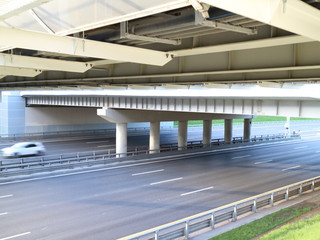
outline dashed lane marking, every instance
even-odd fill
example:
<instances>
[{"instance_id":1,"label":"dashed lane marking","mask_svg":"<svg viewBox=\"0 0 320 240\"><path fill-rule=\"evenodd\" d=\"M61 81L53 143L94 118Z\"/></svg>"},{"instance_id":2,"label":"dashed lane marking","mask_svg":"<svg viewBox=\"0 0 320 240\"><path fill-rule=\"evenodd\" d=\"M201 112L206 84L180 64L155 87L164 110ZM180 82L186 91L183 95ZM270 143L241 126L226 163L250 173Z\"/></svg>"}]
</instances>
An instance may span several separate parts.
<instances>
[{"instance_id":1,"label":"dashed lane marking","mask_svg":"<svg viewBox=\"0 0 320 240\"><path fill-rule=\"evenodd\" d=\"M250 157L252 155L243 155L245 156L240 156L234 157L231 159L238 159Z\"/></svg>"},{"instance_id":2,"label":"dashed lane marking","mask_svg":"<svg viewBox=\"0 0 320 240\"><path fill-rule=\"evenodd\" d=\"M274 160L268 160L264 161L256 162L253 164L258 165L260 164L272 162Z\"/></svg>"},{"instance_id":3,"label":"dashed lane marking","mask_svg":"<svg viewBox=\"0 0 320 240\"><path fill-rule=\"evenodd\" d=\"M23 233L11 236L3 238L0 239L1 240L7 240L19 237L24 236L32 233L30 232L27 232Z\"/></svg>"},{"instance_id":4,"label":"dashed lane marking","mask_svg":"<svg viewBox=\"0 0 320 240\"><path fill-rule=\"evenodd\" d=\"M200 192L209 190L215 188L212 186L210 187L201 189L190 192L184 193L179 195L182 196L188 195Z\"/></svg>"},{"instance_id":5,"label":"dashed lane marking","mask_svg":"<svg viewBox=\"0 0 320 240\"><path fill-rule=\"evenodd\" d=\"M170 182L184 179L181 177L182 178L178 178L166 180L158 182L150 183L150 185L154 185Z\"/></svg>"},{"instance_id":6,"label":"dashed lane marking","mask_svg":"<svg viewBox=\"0 0 320 240\"><path fill-rule=\"evenodd\" d=\"M283 171L291 170L294 169L299 168L302 166L298 165L296 166L291 167L283 169L281 170Z\"/></svg>"},{"instance_id":7,"label":"dashed lane marking","mask_svg":"<svg viewBox=\"0 0 320 240\"><path fill-rule=\"evenodd\" d=\"M151 171L145 172L143 172L132 174L132 176L136 176L148 174L160 172L164 171L164 169L160 169L158 170Z\"/></svg>"},{"instance_id":8,"label":"dashed lane marking","mask_svg":"<svg viewBox=\"0 0 320 240\"><path fill-rule=\"evenodd\" d=\"M10 195L6 195L0 196L0 199L5 198L12 197L13 195L11 193Z\"/></svg>"}]
</instances>

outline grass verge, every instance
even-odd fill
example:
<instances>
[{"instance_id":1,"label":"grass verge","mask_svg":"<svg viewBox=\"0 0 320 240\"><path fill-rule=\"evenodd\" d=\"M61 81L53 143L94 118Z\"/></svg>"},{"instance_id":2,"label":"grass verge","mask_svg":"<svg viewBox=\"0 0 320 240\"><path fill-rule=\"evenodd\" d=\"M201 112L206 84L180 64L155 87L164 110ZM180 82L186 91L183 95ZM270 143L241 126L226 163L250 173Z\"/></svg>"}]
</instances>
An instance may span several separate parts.
<instances>
[{"instance_id":1,"label":"grass verge","mask_svg":"<svg viewBox=\"0 0 320 240\"><path fill-rule=\"evenodd\" d=\"M289 240L287 239L294 240L319 240L320 238L320 214L317 215L312 217L308 219L298 221L288 225L286 225L267 234L258 239L260 240Z\"/></svg>"},{"instance_id":2,"label":"grass verge","mask_svg":"<svg viewBox=\"0 0 320 240\"><path fill-rule=\"evenodd\" d=\"M293 219L298 217L310 211L316 207L314 205L306 206L299 205L286 208L257 220L227 232L219 235L210 239L211 240L250 240L275 228L278 226L286 223ZM286 238L289 239L291 238Z\"/></svg>"}]
</instances>

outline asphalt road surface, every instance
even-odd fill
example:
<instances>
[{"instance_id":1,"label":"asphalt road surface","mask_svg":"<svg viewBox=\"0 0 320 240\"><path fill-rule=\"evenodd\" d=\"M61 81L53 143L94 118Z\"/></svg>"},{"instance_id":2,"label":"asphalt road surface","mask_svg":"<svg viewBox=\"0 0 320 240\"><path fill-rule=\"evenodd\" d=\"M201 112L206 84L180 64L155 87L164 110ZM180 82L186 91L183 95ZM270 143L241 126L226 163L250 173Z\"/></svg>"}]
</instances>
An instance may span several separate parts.
<instances>
[{"instance_id":1,"label":"asphalt road surface","mask_svg":"<svg viewBox=\"0 0 320 240\"><path fill-rule=\"evenodd\" d=\"M319 139L288 142L269 145L230 149L223 152L213 152L207 155L192 157L185 156L181 158L173 157L166 160L148 161L133 163L122 163L95 170L88 169L70 173L66 172L59 175L39 175L35 178L0 183L0 239L47 239L115 239L154 227L195 214L276 188L319 175L320 168L319 164L320 152Z\"/></svg>"}]
</instances>

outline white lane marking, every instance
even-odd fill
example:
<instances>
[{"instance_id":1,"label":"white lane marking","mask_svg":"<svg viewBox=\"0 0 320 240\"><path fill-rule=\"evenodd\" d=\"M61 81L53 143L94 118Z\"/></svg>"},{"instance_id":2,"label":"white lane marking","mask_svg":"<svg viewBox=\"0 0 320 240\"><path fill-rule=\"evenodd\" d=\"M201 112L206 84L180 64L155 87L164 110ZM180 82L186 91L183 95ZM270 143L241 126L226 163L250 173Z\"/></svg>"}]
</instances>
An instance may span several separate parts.
<instances>
[{"instance_id":1,"label":"white lane marking","mask_svg":"<svg viewBox=\"0 0 320 240\"><path fill-rule=\"evenodd\" d=\"M9 213L7 212L2 212L4 213L0 213L0 216L7 215Z\"/></svg>"},{"instance_id":2,"label":"white lane marking","mask_svg":"<svg viewBox=\"0 0 320 240\"><path fill-rule=\"evenodd\" d=\"M12 197L13 195L11 193L10 195L6 195L0 196L0 199L5 198Z\"/></svg>"},{"instance_id":3,"label":"white lane marking","mask_svg":"<svg viewBox=\"0 0 320 240\"><path fill-rule=\"evenodd\" d=\"M24 233L23 233L11 236L3 238L0 239L1 240L6 240L15 238L27 235L31 233L32 232L26 232Z\"/></svg>"},{"instance_id":4,"label":"white lane marking","mask_svg":"<svg viewBox=\"0 0 320 240\"><path fill-rule=\"evenodd\" d=\"M299 149L303 149L309 147L307 146L301 146L293 148L296 150Z\"/></svg>"},{"instance_id":5,"label":"white lane marking","mask_svg":"<svg viewBox=\"0 0 320 240\"><path fill-rule=\"evenodd\" d=\"M212 189L215 187L212 186L210 187L201 189L190 192L184 193L179 195L182 196L183 196L191 194L200 192Z\"/></svg>"},{"instance_id":6,"label":"white lane marking","mask_svg":"<svg viewBox=\"0 0 320 240\"><path fill-rule=\"evenodd\" d=\"M252 155L246 155L242 156L234 157L231 159L238 159L250 157Z\"/></svg>"},{"instance_id":7,"label":"white lane marking","mask_svg":"<svg viewBox=\"0 0 320 240\"><path fill-rule=\"evenodd\" d=\"M284 171L285 171L293 169L299 168L302 166L298 165L297 166L286 168L281 170Z\"/></svg>"},{"instance_id":8,"label":"white lane marking","mask_svg":"<svg viewBox=\"0 0 320 240\"><path fill-rule=\"evenodd\" d=\"M149 171L147 172L143 172L132 174L132 176L136 176L148 174L152 173L156 173L159 172L164 171L164 169L160 169L160 170Z\"/></svg>"},{"instance_id":9,"label":"white lane marking","mask_svg":"<svg viewBox=\"0 0 320 240\"><path fill-rule=\"evenodd\" d=\"M150 185L155 185L165 183L179 180L184 179L182 177L180 178L171 179L167 180L158 182L150 183Z\"/></svg>"},{"instance_id":10,"label":"white lane marking","mask_svg":"<svg viewBox=\"0 0 320 240\"><path fill-rule=\"evenodd\" d=\"M253 164L259 165L257 164L267 163L272 161L274 160L268 160L264 161L256 162Z\"/></svg>"},{"instance_id":11,"label":"white lane marking","mask_svg":"<svg viewBox=\"0 0 320 240\"><path fill-rule=\"evenodd\" d=\"M107 147L116 146L114 145L101 145L96 147L99 147L97 148Z\"/></svg>"},{"instance_id":12,"label":"white lane marking","mask_svg":"<svg viewBox=\"0 0 320 240\"><path fill-rule=\"evenodd\" d=\"M90 144L103 143L107 143L111 141L105 140L103 141L93 141L87 142L85 143Z\"/></svg>"}]
</instances>

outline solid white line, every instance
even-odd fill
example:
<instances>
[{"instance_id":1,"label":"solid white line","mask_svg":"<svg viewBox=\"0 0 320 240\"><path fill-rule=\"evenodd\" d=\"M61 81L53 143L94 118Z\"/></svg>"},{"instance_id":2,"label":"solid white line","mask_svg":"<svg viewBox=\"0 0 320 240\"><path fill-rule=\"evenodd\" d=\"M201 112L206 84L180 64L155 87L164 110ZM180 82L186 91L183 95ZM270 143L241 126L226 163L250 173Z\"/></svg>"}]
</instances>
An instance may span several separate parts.
<instances>
[{"instance_id":1,"label":"solid white line","mask_svg":"<svg viewBox=\"0 0 320 240\"><path fill-rule=\"evenodd\" d=\"M267 161L256 162L253 164L259 165L257 164L267 163L272 161L274 160L265 160Z\"/></svg>"},{"instance_id":2,"label":"solid white line","mask_svg":"<svg viewBox=\"0 0 320 240\"><path fill-rule=\"evenodd\" d=\"M167 180L158 182L150 183L150 185L155 185L159 184L164 183L175 181L183 179L182 177L180 178L171 179Z\"/></svg>"},{"instance_id":3,"label":"solid white line","mask_svg":"<svg viewBox=\"0 0 320 240\"><path fill-rule=\"evenodd\" d=\"M309 147L307 146L301 146L293 148L296 150L297 149L303 149Z\"/></svg>"},{"instance_id":4,"label":"solid white line","mask_svg":"<svg viewBox=\"0 0 320 240\"><path fill-rule=\"evenodd\" d=\"M5 198L12 197L14 195L3 195L5 196L0 196L0 199Z\"/></svg>"},{"instance_id":5,"label":"solid white line","mask_svg":"<svg viewBox=\"0 0 320 240\"><path fill-rule=\"evenodd\" d=\"M24 233L15 235L3 238L0 239L1 240L6 240L18 237L30 234L32 232L26 232Z\"/></svg>"},{"instance_id":6,"label":"solid white line","mask_svg":"<svg viewBox=\"0 0 320 240\"><path fill-rule=\"evenodd\" d=\"M231 159L237 159L249 157L252 155L245 155L243 156L234 157Z\"/></svg>"},{"instance_id":7,"label":"solid white line","mask_svg":"<svg viewBox=\"0 0 320 240\"><path fill-rule=\"evenodd\" d=\"M148 174L153 173L164 171L164 169L159 169L161 170L157 170L146 172L144 172L132 174L132 176L136 176Z\"/></svg>"},{"instance_id":8,"label":"solid white line","mask_svg":"<svg viewBox=\"0 0 320 240\"><path fill-rule=\"evenodd\" d=\"M183 196L191 194L200 192L204 191L215 188L212 186L211 187L205 188L198 190L194 191L181 194L179 195L182 196Z\"/></svg>"},{"instance_id":9,"label":"solid white line","mask_svg":"<svg viewBox=\"0 0 320 240\"><path fill-rule=\"evenodd\" d=\"M9 213L7 212L2 212L4 213L0 213L0 216L7 215Z\"/></svg>"},{"instance_id":10,"label":"solid white line","mask_svg":"<svg viewBox=\"0 0 320 240\"><path fill-rule=\"evenodd\" d=\"M284 171L289 170L301 167L302 166L298 165L293 167L282 169L282 171Z\"/></svg>"}]
</instances>

